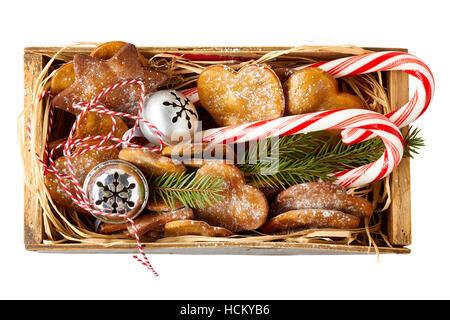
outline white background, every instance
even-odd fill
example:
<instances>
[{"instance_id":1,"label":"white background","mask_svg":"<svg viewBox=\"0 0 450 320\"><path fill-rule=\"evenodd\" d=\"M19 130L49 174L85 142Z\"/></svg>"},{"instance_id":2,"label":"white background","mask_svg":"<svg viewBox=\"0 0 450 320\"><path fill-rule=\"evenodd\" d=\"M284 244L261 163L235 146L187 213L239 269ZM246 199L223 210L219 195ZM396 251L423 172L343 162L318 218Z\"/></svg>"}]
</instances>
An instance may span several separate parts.
<instances>
[{"instance_id":1,"label":"white background","mask_svg":"<svg viewBox=\"0 0 450 320\"><path fill-rule=\"evenodd\" d=\"M0 109L3 113L0 127L2 140L1 165L0 298L50 298L217 299L242 299L387 298L449 298L450 272L449 244L450 236L448 128L450 124L449 39L449 17L443 1L310 1L303 3L292 1L192 1L75 1L10 1L2 4L0 21L1 31L1 89ZM293 46L303 44L353 44L361 46L403 47L424 60L435 74L436 93L430 109L416 123L421 129L427 145L411 163L413 242L411 255L382 255L378 265L375 256L224 256L150 255L151 261L161 275L157 279L129 255L45 254L25 251L23 243L23 191L22 168L16 135L16 120L23 103L23 48L27 46L58 46L77 41L105 41L122 40L138 45L157 46Z\"/></svg>"}]
</instances>

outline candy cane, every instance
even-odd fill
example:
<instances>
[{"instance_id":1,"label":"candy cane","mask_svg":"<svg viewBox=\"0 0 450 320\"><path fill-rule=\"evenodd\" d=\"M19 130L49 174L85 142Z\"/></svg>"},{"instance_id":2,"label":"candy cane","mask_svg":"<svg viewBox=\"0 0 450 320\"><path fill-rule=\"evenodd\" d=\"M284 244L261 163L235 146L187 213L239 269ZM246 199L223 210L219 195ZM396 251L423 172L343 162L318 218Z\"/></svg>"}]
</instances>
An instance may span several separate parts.
<instances>
[{"instance_id":1,"label":"candy cane","mask_svg":"<svg viewBox=\"0 0 450 320\"><path fill-rule=\"evenodd\" d=\"M341 125L337 126L333 121L324 126L317 126L317 119L327 118L330 122L329 112L308 114L252 123L239 126L235 126L204 132L203 141L217 143L220 139L239 142L270 137L278 135L284 135L336 128L345 129L341 132L344 144L355 144L379 136L383 139L386 146L386 151L382 158L372 164L351 170L335 174L338 183L344 186L357 186L372 182L384 177L392 171L401 159L398 155L403 153L403 147L399 150L397 138L393 140L380 131L371 130L365 126L356 125L351 118L347 118L348 112L331 113L335 116L339 114L340 118L332 120L339 121ZM401 128L413 122L425 112L431 101L435 87L434 78L430 69L419 59L413 55L403 52L387 51L348 57L326 62L321 62L295 68L291 71L314 67L323 69L336 78L347 76L383 71L404 71L418 80L418 85L412 97L405 105L386 115L385 122L387 119L390 123L387 128L393 125L397 128ZM195 103L198 99L198 91L194 88L185 91L185 95ZM370 126L378 126L376 121Z\"/></svg>"},{"instance_id":2,"label":"candy cane","mask_svg":"<svg viewBox=\"0 0 450 320\"><path fill-rule=\"evenodd\" d=\"M193 88L189 89L182 91L183 94L196 105L199 104L199 97L197 88Z\"/></svg>"},{"instance_id":3,"label":"candy cane","mask_svg":"<svg viewBox=\"0 0 450 320\"><path fill-rule=\"evenodd\" d=\"M433 97L435 86L434 78L431 71L425 63L415 56L409 53L392 51L385 51L343 58L326 62L321 62L296 68L295 70L314 67L319 68L330 73L333 77L338 78L381 71L403 71L412 76L419 81L413 96L406 104L392 112L389 113L385 116L398 127L401 128L410 124L422 115L427 109ZM342 134L349 141L363 141L374 137L366 131L359 130L345 130Z\"/></svg>"},{"instance_id":4,"label":"candy cane","mask_svg":"<svg viewBox=\"0 0 450 320\"><path fill-rule=\"evenodd\" d=\"M361 167L340 172L332 175L336 178L336 183L346 187L354 187L367 184L383 178L393 171L400 161L404 152L403 139L398 127L383 115L372 111L357 109L342 109L338 110L325 111L291 116L226 127L207 130L202 132L202 142L215 144L226 143L238 143L275 137L317 131L337 129L358 129L380 137L386 146L384 153L378 160ZM357 142L343 137L343 142L349 144Z\"/></svg>"},{"instance_id":5,"label":"candy cane","mask_svg":"<svg viewBox=\"0 0 450 320\"><path fill-rule=\"evenodd\" d=\"M415 56L405 52L387 51L383 51L338 59L326 62L320 62L313 64L298 67L293 69L293 71L312 67L319 68L330 73L333 77L338 78L381 71L403 71L417 79L418 83L417 87L411 99L405 105L385 116L399 128L406 126L414 121L424 113L428 107L434 94L435 86L434 78L431 71L425 63ZM368 139L372 137L366 136L361 138L361 134L369 134L360 130L342 132L350 140L361 140ZM195 87L183 92L194 103L198 102L198 91Z\"/></svg>"}]
</instances>

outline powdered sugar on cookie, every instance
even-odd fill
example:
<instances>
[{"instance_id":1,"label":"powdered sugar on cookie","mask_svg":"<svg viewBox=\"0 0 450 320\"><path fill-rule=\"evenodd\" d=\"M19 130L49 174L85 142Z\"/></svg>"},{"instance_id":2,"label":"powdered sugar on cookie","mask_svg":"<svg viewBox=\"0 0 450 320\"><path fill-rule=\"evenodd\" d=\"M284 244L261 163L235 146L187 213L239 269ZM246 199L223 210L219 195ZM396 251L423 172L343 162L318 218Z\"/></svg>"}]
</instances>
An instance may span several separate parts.
<instances>
[{"instance_id":1,"label":"powdered sugar on cookie","mask_svg":"<svg viewBox=\"0 0 450 320\"><path fill-rule=\"evenodd\" d=\"M281 117L284 111L284 96L280 81L274 72L268 67L264 65L251 65L243 67L238 73L226 66L219 65L206 68L200 75L197 84L200 101L202 105L211 115L217 124L221 126L235 125L260 120L266 120Z\"/></svg>"}]
</instances>

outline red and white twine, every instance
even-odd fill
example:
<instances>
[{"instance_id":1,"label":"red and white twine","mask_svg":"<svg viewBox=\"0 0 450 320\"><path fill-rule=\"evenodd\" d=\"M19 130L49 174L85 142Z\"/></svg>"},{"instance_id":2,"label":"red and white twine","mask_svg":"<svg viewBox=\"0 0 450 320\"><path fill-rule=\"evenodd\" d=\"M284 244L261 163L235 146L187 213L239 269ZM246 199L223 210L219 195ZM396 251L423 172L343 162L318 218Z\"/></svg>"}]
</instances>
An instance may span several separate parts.
<instances>
[{"instance_id":1,"label":"red and white twine","mask_svg":"<svg viewBox=\"0 0 450 320\"><path fill-rule=\"evenodd\" d=\"M161 151L164 146L161 136L157 129L149 122L143 118L142 111L145 94L145 88L143 82L138 80L128 80L116 84L104 90L90 101L75 104L72 106L80 111L72 127L66 142L60 144L49 151L48 146L53 120L54 109L53 105L50 106L49 117L49 123L43 160L36 152L36 157L42 164L44 168L44 175L50 173L54 175L62 187L76 205L93 214L111 217L120 217L126 219L131 225L137 244L141 258L135 255L134 258L149 269L157 276L158 274L151 265L143 249L134 221L125 214L111 213L103 212L93 208L75 174L72 162L73 158L89 151L94 150L109 150L123 146L141 148L153 151ZM114 112L97 103L102 97L118 87L124 86L137 83L140 87L140 96L138 112L138 116L120 112ZM88 111L99 113L111 116L112 124L111 132L104 136L93 136L77 139L73 139L75 131L79 124L81 119ZM131 143L130 140L139 123L147 125L154 131L161 145L150 148ZM113 136L116 129L116 121L114 116L132 118L135 122L128 139L120 139ZM53 157L54 152L63 147L63 153L67 160L68 175L60 173L56 167ZM75 190L73 194L67 185L66 181L70 182ZM31 127L29 121L28 126L28 134L31 141ZM49 92L44 91L39 98L40 101ZM86 142L99 140L97 144L87 144ZM114 143L110 145L104 145L106 141L110 141ZM80 150L75 152L76 147Z\"/></svg>"}]
</instances>

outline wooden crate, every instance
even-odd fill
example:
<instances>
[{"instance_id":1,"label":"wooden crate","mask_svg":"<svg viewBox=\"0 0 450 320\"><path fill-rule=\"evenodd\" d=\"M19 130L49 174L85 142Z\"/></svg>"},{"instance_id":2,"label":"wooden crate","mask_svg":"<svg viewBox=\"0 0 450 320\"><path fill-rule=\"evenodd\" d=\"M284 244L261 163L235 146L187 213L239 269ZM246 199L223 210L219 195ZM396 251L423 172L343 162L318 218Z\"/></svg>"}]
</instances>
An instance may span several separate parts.
<instances>
[{"instance_id":1,"label":"wooden crate","mask_svg":"<svg viewBox=\"0 0 450 320\"><path fill-rule=\"evenodd\" d=\"M157 243L151 243L145 244L145 250L154 253L206 254L342 254L375 252L374 248L357 245L338 245L310 243L268 242L229 243L203 242L201 243L179 243L175 244ZM388 238L393 247L378 247L380 253L407 253L411 251L404 246L411 245L410 168L409 159L404 159L390 176L390 182L392 202L386 216L383 220L383 229L387 232ZM74 243L53 244L49 245L43 243L43 232L42 209L39 205L37 197L25 185L24 200L24 241L26 249L34 251L71 252L135 252L136 248L134 244L105 247L100 245L90 245ZM233 49L222 47L140 47L139 51L147 57L163 52L198 53L245 57L257 53L262 55L270 51L286 49L282 47L242 47ZM26 106L31 102L31 96L37 77L50 57L54 55L60 48L56 47L30 47L24 49L24 85L25 91L24 102ZM408 80L408 74L398 71L386 72L387 91L392 106L399 107L409 100ZM298 56L331 60L345 56L335 52L303 52ZM71 48L63 52L69 57L77 53L89 53L91 48ZM374 51L381 51L390 50L407 52L407 49L393 48L367 48ZM25 159L25 167L31 160L31 155Z\"/></svg>"}]
</instances>

